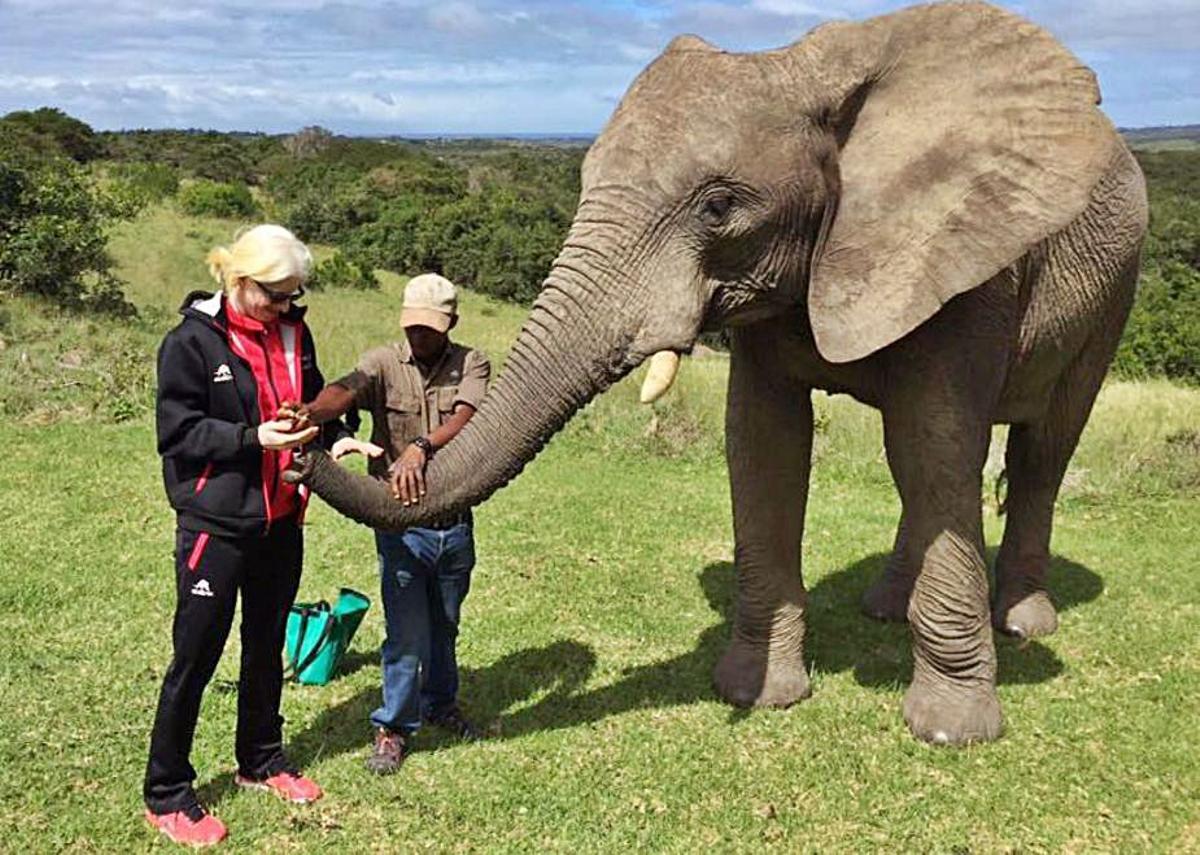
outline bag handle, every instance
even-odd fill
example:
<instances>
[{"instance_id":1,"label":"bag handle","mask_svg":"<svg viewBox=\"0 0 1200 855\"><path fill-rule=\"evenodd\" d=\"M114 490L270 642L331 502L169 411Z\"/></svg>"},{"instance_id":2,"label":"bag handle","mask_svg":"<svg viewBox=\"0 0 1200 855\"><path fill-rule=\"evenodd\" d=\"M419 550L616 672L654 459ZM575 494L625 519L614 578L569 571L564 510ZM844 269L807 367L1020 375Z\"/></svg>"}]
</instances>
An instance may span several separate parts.
<instances>
[{"instance_id":1,"label":"bag handle","mask_svg":"<svg viewBox=\"0 0 1200 855\"><path fill-rule=\"evenodd\" d=\"M308 626L309 619L313 612L328 614L330 618L325 624L318 639L312 646L299 664L292 657L285 669L285 679L299 679L299 675L310 666L322 650L332 633L336 622L329 611L328 604L322 602L315 608L306 607L301 609L301 615L300 626L297 633L296 653L297 657L303 648ZM318 606L325 605L323 609Z\"/></svg>"}]
</instances>

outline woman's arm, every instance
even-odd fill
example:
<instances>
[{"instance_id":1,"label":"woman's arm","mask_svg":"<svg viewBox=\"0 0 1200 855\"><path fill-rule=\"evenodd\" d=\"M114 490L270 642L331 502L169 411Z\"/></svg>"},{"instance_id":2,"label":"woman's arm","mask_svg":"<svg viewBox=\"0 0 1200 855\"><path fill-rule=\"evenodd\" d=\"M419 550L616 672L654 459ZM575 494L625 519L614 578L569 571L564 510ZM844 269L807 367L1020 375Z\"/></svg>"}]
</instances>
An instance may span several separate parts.
<instances>
[{"instance_id":1,"label":"woman's arm","mask_svg":"<svg viewBox=\"0 0 1200 855\"><path fill-rule=\"evenodd\" d=\"M160 348L157 361L158 379L156 402L157 445L159 455L174 456L201 461L231 461L253 453L261 448L256 427L248 424L217 419L208 415L208 395L210 378L201 353L181 336L171 334L165 338Z\"/></svg>"}]
</instances>

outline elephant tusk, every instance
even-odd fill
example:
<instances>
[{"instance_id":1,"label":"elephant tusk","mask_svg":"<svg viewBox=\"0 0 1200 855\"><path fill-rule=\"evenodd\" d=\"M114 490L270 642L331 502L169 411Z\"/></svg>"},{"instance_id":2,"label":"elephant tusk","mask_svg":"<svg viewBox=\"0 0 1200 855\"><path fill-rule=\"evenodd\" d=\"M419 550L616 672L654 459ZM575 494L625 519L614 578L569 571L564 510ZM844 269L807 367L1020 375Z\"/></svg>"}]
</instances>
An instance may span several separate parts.
<instances>
[{"instance_id":1,"label":"elephant tusk","mask_svg":"<svg viewBox=\"0 0 1200 855\"><path fill-rule=\"evenodd\" d=\"M649 369L642 385L640 395L640 402L644 404L651 403L661 397L671 386L675 379L680 362L680 355L674 351L664 350L656 353L651 357Z\"/></svg>"}]
</instances>

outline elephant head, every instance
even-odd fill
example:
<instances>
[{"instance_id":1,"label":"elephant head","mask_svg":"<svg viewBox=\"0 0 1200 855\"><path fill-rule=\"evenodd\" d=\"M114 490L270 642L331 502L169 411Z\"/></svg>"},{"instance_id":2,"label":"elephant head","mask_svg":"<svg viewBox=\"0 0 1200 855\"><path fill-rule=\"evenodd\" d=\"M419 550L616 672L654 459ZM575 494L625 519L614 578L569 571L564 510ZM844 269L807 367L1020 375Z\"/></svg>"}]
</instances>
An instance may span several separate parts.
<instances>
[{"instance_id":1,"label":"elephant head","mask_svg":"<svg viewBox=\"0 0 1200 855\"><path fill-rule=\"evenodd\" d=\"M583 161L580 203L570 231L502 373L471 423L430 463L430 496L418 507L402 507L381 484L342 470L320 453L306 455L298 475L342 513L379 528L401 528L481 501L517 474L577 409L656 352L688 353L702 329L749 323L788 311L809 325L820 356L834 364L862 359L912 331L953 297L985 281L1080 213L1111 152L1112 127L1095 106L1100 98L1093 74L1041 28L986 3L924 5L862 22L825 24L787 48L751 54L726 53L693 36L680 36L638 76Z\"/></svg>"}]
</instances>

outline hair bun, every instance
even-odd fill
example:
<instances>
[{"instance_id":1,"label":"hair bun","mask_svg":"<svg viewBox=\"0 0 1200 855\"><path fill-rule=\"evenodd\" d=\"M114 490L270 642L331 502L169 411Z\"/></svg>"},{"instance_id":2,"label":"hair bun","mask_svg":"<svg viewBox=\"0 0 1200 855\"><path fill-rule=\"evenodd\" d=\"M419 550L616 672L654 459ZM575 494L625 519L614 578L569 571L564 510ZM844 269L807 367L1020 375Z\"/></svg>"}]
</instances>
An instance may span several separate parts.
<instances>
[{"instance_id":1,"label":"hair bun","mask_svg":"<svg viewBox=\"0 0 1200 855\"><path fill-rule=\"evenodd\" d=\"M206 261L210 274L223 288L226 284L226 277L230 269L233 258L231 252L228 248L221 246L211 250L206 257Z\"/></svg>"}]
</instances>

